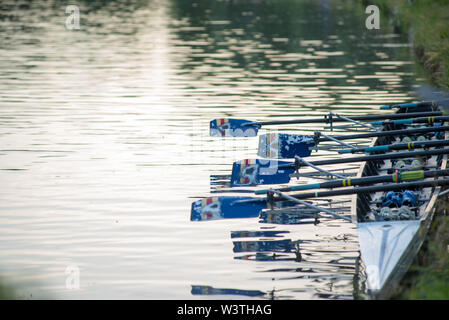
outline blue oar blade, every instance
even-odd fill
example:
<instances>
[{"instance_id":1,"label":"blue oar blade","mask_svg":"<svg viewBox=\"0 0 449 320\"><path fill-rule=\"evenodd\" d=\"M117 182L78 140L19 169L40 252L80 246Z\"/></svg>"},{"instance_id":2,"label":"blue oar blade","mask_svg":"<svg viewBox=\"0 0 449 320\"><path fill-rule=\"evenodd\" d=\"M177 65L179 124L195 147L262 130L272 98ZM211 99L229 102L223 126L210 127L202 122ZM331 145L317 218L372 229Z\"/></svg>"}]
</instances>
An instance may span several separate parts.
<instances>
[{"instance_id":1,"label":"blue oar blade","mask_svg":"<svg viewBox=\"0 0 449 320\"><path fill-rule=\"evenodd\" d=\"M260 198L242 197L209 197L193 202L191 210L191 221L202 221L222 219L243 218L247 218L258 217L262 209L266 208L267 205L265 199ZM237 202L241 200L250 200L243 202Z\"/></svg>"},{"instance_id":2,"label":"blue oar blade","mask_svg":"<svg viewBox=\"0 0 449 320\"><path fill-rule=\"evenodd\" d=\"M278 133L270 133L259 136L259 142L258 155L265 158L272 158L285 159L294 158L295 156L306 157L310 156L311 152L311 148L315 145L313 138L309 136Z\"/></svg>"},{"instance_id":3,"label":"blue oar blade","mask_svg":"<svg viewBox=\"0 0 449 320\"><path fill-rule=\"evenodd\" d=\"M231 186L247 186L271 184L277 184L288 183L290 180L290 175L294 173L295 169L293 163L284 161L259 159L247 159L234 162L231 177Z\"/></svg>"},{"instance_id":4,"label":"blue oar blade","mask_svg":"<svg viewBox=\"0 0 449 320\"><path fill-rule=\"evenodd\" d=\"M229 119L223 118L221 119L215 119L210 122L210 136L217 137L252 137L257 136L258 130L261 127L255 123L251 121L239 119Z\"/></svg>"}]
</instances>

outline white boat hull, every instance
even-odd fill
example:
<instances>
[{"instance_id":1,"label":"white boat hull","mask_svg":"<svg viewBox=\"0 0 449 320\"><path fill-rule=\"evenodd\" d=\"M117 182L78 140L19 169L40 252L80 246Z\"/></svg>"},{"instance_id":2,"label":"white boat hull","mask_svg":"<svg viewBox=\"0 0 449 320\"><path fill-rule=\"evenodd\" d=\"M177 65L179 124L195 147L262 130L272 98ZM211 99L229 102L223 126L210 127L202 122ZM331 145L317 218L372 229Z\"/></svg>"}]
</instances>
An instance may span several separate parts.
<instances>
[{"instance_id":1,"label":"white boat hull","mask_svg":"<svg viewBox=\"0 0 449 320\"><path fill-rule=\"evenodd\" d=\"M358 224L358 228L359 242L362 259L364 261L367 279L367 286L371 294L377 295L382 288L387 286L388 279L393 272L400 264L400 260L408 250L420 228L420 221L414 221L374 222Z\"/></svg>"}]
</instances>

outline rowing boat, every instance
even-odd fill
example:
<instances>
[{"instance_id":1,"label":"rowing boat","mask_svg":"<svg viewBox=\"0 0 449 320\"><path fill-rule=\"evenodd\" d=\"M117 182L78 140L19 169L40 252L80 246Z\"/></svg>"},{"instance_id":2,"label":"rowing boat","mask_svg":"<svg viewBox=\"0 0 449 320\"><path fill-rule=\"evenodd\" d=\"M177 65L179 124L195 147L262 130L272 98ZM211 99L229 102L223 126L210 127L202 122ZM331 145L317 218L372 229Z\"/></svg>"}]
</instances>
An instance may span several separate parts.
<instances>
[{"instance_id":1,"label":"rowing boat","mask_svg":"<svg viewBox=\"0 0 449 320\"><path fill-rule=\"evenodd\" d=\"M405 273L422 245L436 209L436 201L443 186L449 187L449 179L440 179L449 176L446 163L449 152L449 135L448 116L442 116L437 103L425 102L416 104L394 105L400 109L392 115L375 115L376 119L387 119L375 124L383 129L361 134L338 136L328 136L318 131L312 136L301 136L286 134L260 135L259 154L262 158L277 158L273 159L246 159L234 163L229 185L231 187L289 183L291 176L308 176L309 173L299 173L301 167L310 167L334 180L325 182L274 189L255 190L254 194L267 194L264 198L225 196L203 198L192 203L191 221L200 221L222 219L260 217L260 222L286 224L318 223L321 218L341 219L355 223L357 228L362 266L366 280L364 284L368 297L378 299L388 299ZM262 125L301 123L306 121L332 123L327 117L323 119L302 119L286 121L255 122L238 119L221 119L210 121L211 135L221 137L234 136L248 136L240 133L250 130L254 136ZM319 142L332 141L349 148L338 153L371 153L367 156L311 161L304 160L310 155L312 147L317 149ZM362 162L355 179L347 179L347 174L322 169L318 166ZM331 198L351 194L351 207L331 208ZM340 141L358 139L374 137L369 147L361 148ZM360 120L374 120L373 115L356 120L337 115L337 119L351 122L367 127ZM311 190L309 189L332 189L324 191L304 192L288 195L283 192ZM351 219L345 213L346 209L350 210ZM279 160L295 158L295 162ZM323 203L323 198L329 202Z\"/></svg>"},{"instance_id":2,"label":"rowing boat","mask_svg":"<svg viewBox=\"0 0 449 320\"><path fill-rule=\"evenodd\" d=\"M366 293L369 298L376 299L388 299L393 293L399 282L403 277L417 254L424 240L435 212L436 202L441 188L440 186L432 187L417 188L406 190L374 192L370 193L360 193L352 195L352 220L356 222L359 242L362 265L366 279ZM408 166L406 160L395 161L386 160L384 161L367 161L362 163L357 174L357 178L376 175L395 168L395 166ZM447 154L425 157L420 159L426 161L425 166L437 168L442 170L446 169L447 159ZM389 136L383 136L372 139L371 147L397 143L401 142L399 137ZM447 132L437 134L447 139ZM429 140L435 140L439 138L435 135ZM390 130L392 127L385 127L384 130ZM436 178L428 178L423 181L431 180ZM414 111L412 108L406 111ZM419 109L425 111L429 109ZM413 162L410 158L408 162Z\"/></svg>"}]
</instances>

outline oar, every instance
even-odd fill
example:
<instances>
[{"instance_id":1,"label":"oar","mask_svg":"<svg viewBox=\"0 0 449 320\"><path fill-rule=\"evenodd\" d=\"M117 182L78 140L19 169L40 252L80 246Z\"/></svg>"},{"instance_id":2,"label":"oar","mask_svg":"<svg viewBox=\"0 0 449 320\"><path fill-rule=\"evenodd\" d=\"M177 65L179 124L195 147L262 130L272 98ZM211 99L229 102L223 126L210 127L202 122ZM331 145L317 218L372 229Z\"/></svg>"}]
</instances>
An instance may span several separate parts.
<instances>
[{"instance_id":1,"label":"oar","mask_svg":"<svg viewBox=\"0 0 449 320\"><path fill-rule=\"evenodd\" d=\"M444 179L440 180L419 181L375 186L371 186L352 188L347 188L335 190L327 191L323 191L304 193L296 194L291 196L297 199L305 199L326 197L335 196L340 196L347 195L368 193L388 191L406 190L407 189L422 188L442 186L449 186L449 179ZM274 202L286 201L281 197L270 199ZM257 198L258 203L260 198ZM236 204L234 202L233 208ZM237 204L241 202L239 201Z\"/></svg>"},{"instance_id":2,"label":"oar","mask_svg":"<svg viewBox=\"0 0 449 320\"><path fill-rule=\"evenodd\" d=\"M394 108L404 109L413 108L428 107L433 106L437 106L442 103L448 103L449 99L444 99L442 100L430 101L426 101L415 103L394 104L386 105L380 107L381 110L390 110Z\"/></svg>"},{"instance_id":3,"label":"oar","mask_svg":"<svg viewBox=\"0 0 449 320\"><path fill-rule=\"evenodd\" d=\"M431 177L445 176L449 176L449 170L440 170L430 171L418 170L416 171L411 171L403 172L397 171L393 174L389 175L375 176L364 177L360 178L336 180L320 183L301 185L275 189L282 192L298 191L314 189L334 188L365 185L387 182L397 183L416 180L420 180ZM269 189L263 190L256 190L254 194L263 194L268 193Z\"/></svg>"},{"instance_id":4,"label":"oar","mask_svg":"<svg viewBox=\"0 0 449 320\"><path fill-rule=\"evenodd\" d=\"M206 199L200 200L192 203L191 220L195 221L232 218L243 218L258 217L260 212L268 206L268 202L272 203L279 202L286 202L290 204L293 202L283 197L279 196L270 198L264 197L220 197L214 198L213 203L216 209L212 215L209 215L210 209L208 205L204 206ZM321 191L295 194L288 196L296 199L325 198L336 196L359 194L388 191L409 190L416 188L422 188L442 186L449 186L449 179L441 179L443 180L420 181L361 187L353 188L349 188L327 191ZM244 213L240 217L238 213Z\"/></svg>"},{"instance_id":5,"label":"oar","mask_svg":"<svg viewBox=\"0 0 449 320\"><path fill-rule=\"evenodd\" d=\"M306 157L310 156L313 147L317 146L321 142L337 140L339 141L343 140L360 139L386 136L417 135L423 133L432 133L448 131L449 130L449 126L433 126L435 127L430 127L406 129L365 133L339 136L322 136L321 132L315 132L315 136L298 135L278 133L272 133L261 135L259 139L258 155L265 158L274 158L283 159L294 158L295 156Z\"/></svg>"},{"instance_id":6,"label":"oar","mask_svg":"<svg viewBox=\"0 0 449 320\"><path fill-rule=\"evenodd\" d=\"M449 140L432 140L428 141L414 141L406 143L400 143L388 145L381 145L369 147L360 148L344 149L338 150L338 153L342 154L349 153L369 153L382 152L386 152L394 150L400 150L424 148L445 146L449 146Z\"/></svg>"},{"instance_id":7,"label":"oar","mask_svg":"<svg viewBox=\"0 0 449 320\"><path fill-rule=\"evenodd\" d=\"M370 123L373 126L378 127L390 125L408 125L412 124L421 123L433 124L437 122L442 122L447 121L449 120L449 116L439 116L435 117L427 117L411 118L395 120L374 121Z\"/></svg>"},{"instance_id":8,"label":"oar","mask_svg":"<svg viewBox=\"0 0 449 320\"><path fill-rule=\"evenodd\" d=\"M335 122L339 122L348 121L344 118L349 118L356 121L372 121L390 119L399 119L429 116L441 116L443 112L437 111L431 111L427 112L405 113L372 115L352 116L343 116L334 118L327 115L317 118L306 118L290 120L280 120L259 122L242 119L225 118L210 120L210 136L221 137L250 137L257 136L258 130L263 126L275 125L298 124L319 123L323 123L327 124Z\"/></svg>"},{"instance_id":9,"label":"oar","mask_svg":"<svg viewBox=\"0 0 449 320\"><path fill-rule=\"evenodd\" d=\"M284 161L256 159L252 160L245 160L234 162L231 177L231 186L244 186L266 184L275 184L288 183L290 180L290 175L301 166L309 166L310 163L315 166L332 165L338 164L371 161L379 161L391 159L395 159L419 157L425 157L433 155L449 154L449 148L445 149L436 149L432 150L399 152L384 154L380 154L356 157L351 157L312 161L305 162L301 161L290 162ZM252 170L247 170L247 164L250 164Z\"/></svg>"}]
</instances>

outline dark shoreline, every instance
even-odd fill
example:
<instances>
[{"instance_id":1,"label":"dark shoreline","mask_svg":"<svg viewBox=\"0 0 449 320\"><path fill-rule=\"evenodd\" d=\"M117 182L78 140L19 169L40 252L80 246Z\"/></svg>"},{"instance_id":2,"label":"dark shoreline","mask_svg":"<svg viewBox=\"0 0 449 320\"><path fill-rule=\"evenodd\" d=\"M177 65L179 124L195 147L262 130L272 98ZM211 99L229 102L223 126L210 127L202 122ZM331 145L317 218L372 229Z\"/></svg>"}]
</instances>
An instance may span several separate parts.
<instances>
[{"instance_id":1,"label":"dark shoreline","mask_svg":"<svg viewBox=\"0 0 449 320\"><path fill-rule=\"evenodd\" d=\"M433 85L442 89L449 89L449 25L447 22L449 18L449 0L443 0L438 1L430 0L363 0L364 4L368 5L372 4L378 6L383 19L382 23L390 23L396 32L408 35L418 62L425 70L429 79Z\"/></svg>"},{"instance_id":2,"label":"dark shoreline","mask_svg":"<svg viewBox=\"0 0 449 320\"><path fill-rule=\"evenodd\" d=\"M449 88L449 26L447 22L449 18L449 0L436 1L426 0L364 0L363 3L367 6L371 4L378 6L380 10L382 23L390 23L396 32L407 35L412 45L417 61L423 69L432 85L444 90ZM426 239L419 253L403 279L391 298L405 300L412 299L449 300L449 198L447 193L439 200L434 219Z\"/></svg>"}]
</instances>

